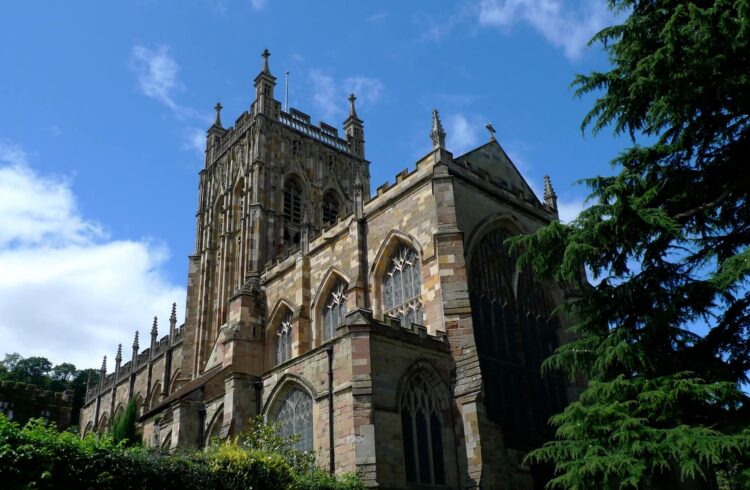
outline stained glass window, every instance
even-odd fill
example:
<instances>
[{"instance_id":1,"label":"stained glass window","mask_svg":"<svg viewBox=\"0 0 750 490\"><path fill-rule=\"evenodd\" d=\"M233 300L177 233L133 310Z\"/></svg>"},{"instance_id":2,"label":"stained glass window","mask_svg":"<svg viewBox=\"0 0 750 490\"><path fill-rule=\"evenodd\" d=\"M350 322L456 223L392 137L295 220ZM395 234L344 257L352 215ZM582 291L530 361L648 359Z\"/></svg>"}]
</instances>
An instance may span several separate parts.
<instances>
[{"instance_id":1,"label":"stained glass window","mask_svg":"<svg viewBox=\"0 0 750 490\"><path fill-rule=\"evenodd\" d=\"M283 437L287 437L298 436L294 444L295 449L302 451L312 451L313 447L312 399L311 396L301 389L295 386L286 395L282 401L278 412L276 416L276 421L279 426L279 434Z\"/></svg>"},{"instance_id":2,"label":"stained glass window","mask_svg":"<svg viewBox=\"0 0 750 490\"><path fill-rule=\"evenodd\" d=\"M509 251L504 242L511 234L498 228L483 237L473 254L469 271L469 288L474 328L481 369L493 375L484 379L484 391L489 417L502 423L509 435L549 434L548 418L562 409L565 403L564 380L557 374L541 375L541 362L557 348L556 328L558 324L547 301L542 285L534 276L530 267L517 268L517 257Z\"/></svg>"},{"instance_id":3,"label":"stained glass window","mask_svg":"<svg viewBox=\"0 0 750 490\"><path fill-rule=\"evenodd\" d=\"M385 314L400 318L403 326L408 326L412 323L423 324L423 312L421 294L421 273L420 260L415 250L406 246L401 246L390 262L389 267L385 276L383 285Z\"/></svg>"},{"instance_id":4,"label":"stained glass window","mask_svg":"<svg viewBox=\"0 0 750 490\"><path fill-rule=\"evenodd\" d=\"M277 330L276 347L276 356L277 364L283 363L291 358L292 352L292 313L287 313L283 319Z\"/></svg>"},{"instance_id":5,"label":"stained glass window","mask_svg":"<svg viewBox=\"0 0 750 490\"><path fill-rule=\"evenodd\" d=\"M323 340L329 340L335 336L337 327L343 323L347 312L346 299L346 284L342 281L340 281L332 288L322 312L323 318Z\"/></svg>"},{"instance_id":6,"label":"stained glass window","mask_svg":"<svg viewBox=\"0 0 750 490\"><path fill-rule=\"evenodd\" d=\"M442 417L433 390L422 374L418 373L411 378L404 391L401 402L401 414L405 469L407 481L423 484L445 484L445 474L442 432L443 428Z\"/></svg>"}]
</instances>

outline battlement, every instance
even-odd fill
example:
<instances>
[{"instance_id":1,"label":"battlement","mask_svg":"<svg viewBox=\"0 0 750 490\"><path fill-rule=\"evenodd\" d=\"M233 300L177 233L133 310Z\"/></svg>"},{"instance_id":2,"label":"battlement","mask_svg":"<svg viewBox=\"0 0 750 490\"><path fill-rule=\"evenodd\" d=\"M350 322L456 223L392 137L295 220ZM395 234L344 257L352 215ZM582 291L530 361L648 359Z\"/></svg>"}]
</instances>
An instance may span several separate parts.
<instances>
[{"instance_id":1,"label":"battlement","mask_svg":"<svg viewBox=\"0 0 750 490\"><path fill-rule=\"evenodd\" d=\"M334 148L336 150L349 153L350 149L347 141L338 137L338 130L335 128L321 121L317 127L311 123L310 116L294 108L290 108L289 114L281 110L279 121L286 126L314 139Z\"/></svg>"}]
</instances>

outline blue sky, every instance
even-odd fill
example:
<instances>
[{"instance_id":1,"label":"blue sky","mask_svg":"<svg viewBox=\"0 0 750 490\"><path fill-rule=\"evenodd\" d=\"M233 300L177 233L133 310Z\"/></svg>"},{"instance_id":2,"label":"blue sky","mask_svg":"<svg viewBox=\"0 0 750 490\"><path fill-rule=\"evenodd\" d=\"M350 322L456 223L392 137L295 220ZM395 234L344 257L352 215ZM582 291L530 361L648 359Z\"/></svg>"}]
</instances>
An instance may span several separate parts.
<instances>
[{"instance_id":1,"label":"blue sky","mask_svg":"<svg viewBox=\"0 0 750 490\"><path fill-rule=\"evenodd\" d=\"M6 2L0 4L0 241L0 354L16 351L24 356L45 355L55 362L72 361L80 367L97 367L105 353L111 358L121 341L127 353L135 330L146 336L154 315L160 316L163 334L172 301L183 318L187 257L193 250L197 173L202 165L202 143L217 100L225 106L221 117L227 127L250 105L253 95L252 81L261 67L261 50L271 50L270 67L278 79L276 98L283 101L284 72L290 71L289 105L341 128L349 91L358 93L358 113L365 123L366 155L370 161L373 188L389 180L429 150L430 110L439 109L447 132L448 148L457 155L487 141L486 122L495 124L497 138L538 193L544 174L549 174L559 196L563 218L574 216L587 192L574 180L611 171L608 162L628 143L607 133L581 135L580 122L594 99L575 99L570 84L575 74L608 67L600 48L585 48L590 35L612 21L603 0L499 0L399 2L216 0L142 1Z\"/></svg>"}]
</instances>

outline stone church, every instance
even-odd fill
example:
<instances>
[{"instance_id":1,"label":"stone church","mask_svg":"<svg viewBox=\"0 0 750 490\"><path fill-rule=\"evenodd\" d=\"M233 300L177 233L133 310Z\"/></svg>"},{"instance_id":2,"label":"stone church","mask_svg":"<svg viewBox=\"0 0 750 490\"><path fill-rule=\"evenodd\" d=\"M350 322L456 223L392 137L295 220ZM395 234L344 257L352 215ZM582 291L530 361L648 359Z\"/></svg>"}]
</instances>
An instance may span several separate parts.
<instances>
[{"instance_id":1,"label":"stone church","mask_svg":"<svg viewBox=\"0 0 750 490\"><path fill-rule=\"evenodd\" d=\"M352 95L343 131L322 122L315 126L308 115L294 108L286 110L274 97L276 79L271 73L266 49L261 70L254 81L255 99L230 128L223 127L218 103L215 122L207 131L204 169L200 170L194 253L190 255L185 320L179 327L173 306L167 334L160 338L156 318L149 339L135 337L129 362L123 363L122 347L117 350L113 372L108 373L105 356L98 385L89 387L81 416L82 433L105 430L132 398L136 398L144 443L168 450L178 446L203 447L212 439L238 434L258 414L279 424L282 434L298 434L297 448L314 452L321 466L336 472L359 471L369 486L391 489L442 488L542 488L546 469L523 465L523 454L550 437L548 416L560 410L575 391L561 376L541 375L540 364L560 343L562 320L551 314L565 294L557 285L536 279L529 268L519 268L504 240L512 235L528 233L558 218L556 197L547 177L543 203L538 199L495 138L490 124L489 142L459 157L447 150L438 111L432 113L431 151L371 195L364 129Z\"/></svg>"}]
</instances>

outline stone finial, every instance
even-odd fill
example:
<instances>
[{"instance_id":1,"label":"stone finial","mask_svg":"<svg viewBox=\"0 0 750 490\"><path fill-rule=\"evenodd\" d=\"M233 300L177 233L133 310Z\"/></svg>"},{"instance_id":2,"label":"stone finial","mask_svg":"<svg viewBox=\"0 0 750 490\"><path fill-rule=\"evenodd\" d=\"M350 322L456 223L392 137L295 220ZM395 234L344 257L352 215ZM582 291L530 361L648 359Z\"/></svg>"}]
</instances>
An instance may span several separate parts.
<instances>
[{"instance_id":1,"label":"stone finial","mask_svg":"<svg viewBox=\"0 0 750 490\"><path fill-rule=\"evenodd\" d=\"M118 344L118 348L117 350L115 359L118 364L121 362L122 358L122 344Z\"/></svg>"},{"instance_id":2,"label":"stone finial","mask_svg":"<svg viewBox=\"0 0 750 490\"><path fill-rule=\"evenodd\" d=\"M262 53L262 55L261 55L264 59L263 68L262 72L268 74L270 74L269 63L268 59L270 56L270 52L266 47Z\"/></svg>"},{"instance_id":3,"label":"stone finial","mask_svg":"<svg viewBox=\"0 0 750 490\"><path fill-rule=\"evenodd\" d=\"M176 311L176 303L173 303L172 306L170 317L170 321L172 321L176 322L177 318Z\"/></svg>"},{"instance_id":4,"label":"stone finial","mask_svg":"<svg viewBox=\"0 0 750 490\"><path fill-rule=\"evenodd\" d=\"M492 123L488 122L485 126L489 133L490 139L490 141L496 141L495 135L496 131Z\"/></svg>"},{"instance_id":5,"label":"stone finial","mask_svg":"<svg viewBox=\"0 0 750 490\"><path fill-rule=\"evenodd\" d=\"M221 117L220 118L221 111L223 108L222 104L219 102L217 102L214 108L216 113L215 120L215 121L213 125L215 127L222 128Z\"/></svg>"},{"instance_id":6,"label":"stone finial","mask_svg":"<svg viewBox=\"0 0 750 490\"><path fill-rule=\"evenodd\" d=\"M106 374L107 364L107 355L103 356L103 361L100 370L101 373Z\"/></svg>"},{"instance_id":7,"label":"stone finial","mask_svg":"<svg viewBox=\"0 0 750 490\"><path fill-rule=\"evenodd\" d=\"M432 116L432 130L430 134L431 139L433 144L433 149L445 149L445 140L446 134L442 126L439 115L438 111L435 109L433 109Z\"/></svg>"},{"instance_id":8,"label":"stone finial","mask_svg":"<svg viewBox=\"0 0 750 490\"><path fill-rule=\"evenodd\" d=\"M158 335L158 318L159 317L155 316L153 322L151 332L151 337L155 339Z\"/></svg>"},{"instance_id":9,"label":"stone finial","mask_svg":"<svg viewBox=\"0 0 750 490\"><path fill-rule=\"evenodd\" d=\"M134 340L132 345L133 349L137 351L139 348L139 333L137 330L135 333Z\"/></svg>"},{"instance_id":10,"label":"stone finial","mask_svg":"<svg viewBox=\"0 0 750 490\"><path fill-rule=\"evenodd\" d=\"M544 177L544 199L545 203L552 209L556 211L557 209L557 196L552 186L550 177L546 174Z\"/></svg>"},{"instance_id":11,"label":"stone finial","mask_svg":"<svg viewBox=\"0 0 750 490\"><path fill-rule=\"evenodd\" d=\"M349 117L352 118L358 118L355 106L356 97L352 92L348 98L350 105Z\"/></svg>"}]
</instances>

